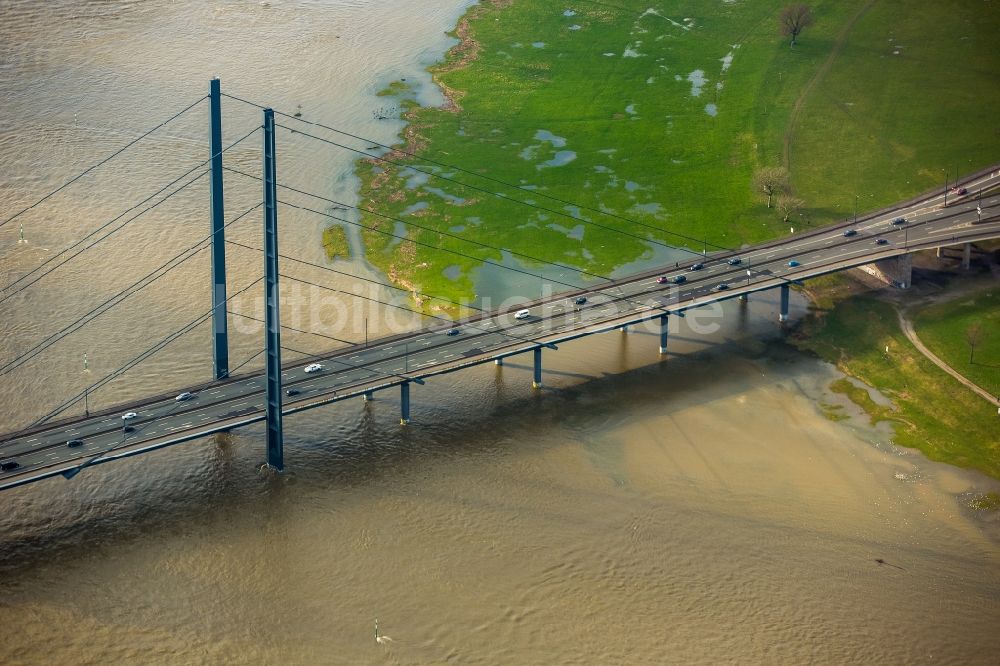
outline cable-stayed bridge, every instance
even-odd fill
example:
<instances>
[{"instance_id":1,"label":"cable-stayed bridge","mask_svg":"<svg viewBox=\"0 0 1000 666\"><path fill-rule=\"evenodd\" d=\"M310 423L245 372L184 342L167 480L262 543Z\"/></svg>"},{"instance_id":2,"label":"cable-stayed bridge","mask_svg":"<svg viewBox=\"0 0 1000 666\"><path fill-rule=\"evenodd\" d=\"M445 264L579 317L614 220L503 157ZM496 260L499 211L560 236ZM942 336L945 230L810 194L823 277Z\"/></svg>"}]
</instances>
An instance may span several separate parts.
<instances>
[{"instance_id":1,"label":"cable-stayed bridge","mask_svg":"<svg viewBox=\"0 0 1000 666\"><path fill-rule=\"evenodd\" d=\"M442 178L518 204L569 217L560 207L573 203L531 189L532 199L545 198L548 205L524 202L516 196L524 189L447 163L435 161L221 93L218 80L212 80L208 94L1 223L2 228L129 149L160 128L208 100L210 157L5 286L0 305L207 175L210 185L211 233L12 359L0 359L0 377L30 364L53 346L206 249L212 254L211 274L198 279L212 292L212 307L47 413L22 431L0 436L0 490L58 475L71 479L84 468L262 421L267 424L267 461L278 470L283 467L282 416L345 400L373 398L378 391L400 390L401 424L410 420L410 391L444 373L521 354L532 354L535 387L543 385L543 353L573 339L630 326L650 326L659 333L660 354L667 354L669 316L679 317L710 304L764 290L779 289L782 320L788 315L789 286L806 279L858 266L880 266L876 272L903 287L909 282L909 254L923 249L962 244L968 261L969 242L1000 237L997 187L1000 177L997 166L970 176L948 188L842 223L737 250L716 245L688 251L689 259L621 279L590 273L544 257L544 249L512 253L525 261L580 278L553 278L535 270L479 258L474 252L507 250L450 234L469 246L467 251L437 247L392 230L367 226L331 211L354 206L278 181L275 132L279 129L397 166L402 158L422 159L427 177ZM469 257L549 283L557 293L503 311L454 302L437 295L414 291L277 251L277 215L282 206L358 226L437 251ZM323 291L344 292L279 270L279 265L301 265L458 307L471 314L457 321L382 299L352 294L386 308L400 308L423 316L424 327L361 343L280 323L278 284L301 283ZM192 338L189 344L212 345L214 381L136 400L91 413L87 404L91 394L206 322L212 322L212 342ZM260 351L236 365L230 365L228 332L230 317L254 317L231 310L232 300L261 286L265 294L265 343ZM674 249L704 241L584 206L600 221L573 216L573 220ZM226 145L222 143L220 98L260 108L263 123ZM227 294L226 246L263 254L264 276ZM262 198L227 221L223 208L224 173L259 182ZM281 331L311 332L340 345L328 354L302 354L295 363L283 363L281 336ZM222 156L260 132L263 142L261 175L225 164ZM226 238L227 229L257 212L265 218L263 248ZM279 197L280 190L319 201L316 208ZM265 370L241 373L245 364L265 354ZM366 142L368 149L353 148L335 135ZM426 230L419 221L388 218L395 223ZM83 415L65 416L83 403ZM421 172L422 167L409 161L404 166Z\"/></svg>"}]
</instances>

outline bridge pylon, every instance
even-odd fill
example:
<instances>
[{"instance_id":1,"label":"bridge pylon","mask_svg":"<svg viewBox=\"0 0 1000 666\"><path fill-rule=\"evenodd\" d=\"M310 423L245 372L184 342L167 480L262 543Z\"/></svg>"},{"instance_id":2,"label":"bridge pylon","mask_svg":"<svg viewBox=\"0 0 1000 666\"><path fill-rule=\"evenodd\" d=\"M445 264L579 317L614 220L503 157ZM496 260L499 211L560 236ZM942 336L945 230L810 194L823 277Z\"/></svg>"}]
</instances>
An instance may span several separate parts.
<instances>
[{"instance_id":1,"label":"bridge pylon","mask_svg":"<svg viewBox=\"0 0 1000 666\"><path fill-rule=\"evenodd\" d=\"M268 108L263 111L264 120L263 159L264 219L265 320L266 390L267 464L280 471L283 467L283 447L282 412L280 322L278 277L277 196L274 113L272 109Z\"/></svg>"}]
</instances>

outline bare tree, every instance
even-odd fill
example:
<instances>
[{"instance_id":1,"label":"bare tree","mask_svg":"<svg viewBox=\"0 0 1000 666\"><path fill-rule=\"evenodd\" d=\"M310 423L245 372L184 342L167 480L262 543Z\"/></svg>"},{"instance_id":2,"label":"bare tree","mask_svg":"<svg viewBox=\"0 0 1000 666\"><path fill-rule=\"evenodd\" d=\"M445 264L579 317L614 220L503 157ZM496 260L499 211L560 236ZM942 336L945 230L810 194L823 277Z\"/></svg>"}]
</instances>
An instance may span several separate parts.
<instances>
[{"instance_id":1,"label":"bare tree","mask_svg":"<svg viewBox=\"0 0 1000 666\"><path fill-rule=\"evenodd\" d=\"M756 170L753 177L753 188L756 193L766 197L768 209L771 205L772 197L789 192L789 175L786 169L782 167L761 167Z\"/></svg>"},{"instance_id":2,"label":"bare tree","mask_svg":"<svg viewBox=\"0 0 1000 666\"><path fill-rule=\"evenodd\" d=\"M982 327L979 321L973 323L966 329L965 334L966 340L970 347L970 358L969 363L972 364L973 362L975 348L982 338Z\"/></svg>"},{"instance_id":3,"label":"bare tree","mask_svg":"<svg viewBox=\"0 0 1000 666\"><path fill-rule=\"evenodd\" d=\"M801 32L805 28L812 24L814 20L810 8L804 4L795 4L785 7L782 11L779 18L781 30L781 34L791 38L791 46L795 46L797 37Z\"/></svg>"},{"instance_id":4,"label":"bare tree","mask_svg":"<svg viewBox=\"0 0 1000 666\"><path fill-rule=\"evenodd\" d=\"M790 216L803 207L805 202L801 199L788 194L782 194L777 197L776 206L783 219L783 222L788 222Z\"/></svg>"}]
</instances>

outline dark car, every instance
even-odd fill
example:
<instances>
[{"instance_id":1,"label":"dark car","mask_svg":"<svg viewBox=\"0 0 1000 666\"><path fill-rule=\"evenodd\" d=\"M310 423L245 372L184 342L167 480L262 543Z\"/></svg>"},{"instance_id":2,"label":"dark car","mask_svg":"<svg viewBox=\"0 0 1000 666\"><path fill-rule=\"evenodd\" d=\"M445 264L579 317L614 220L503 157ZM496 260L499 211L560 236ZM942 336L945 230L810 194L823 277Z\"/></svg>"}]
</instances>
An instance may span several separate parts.
<instances>
[{"instance_id":1,"label":"dark car","mask_svg":"<svg viewBox=\"0 0 1000 666\"><path fill-rule=\"evenodd\" d=\"M10 460L0 463L0 470L5 471L12 471L17 469L21 466L18 462Z\"/></svg>"},{"instance_id":2,"label":"dark car","mask_svg":"<svg viewBox=\"0 0 1000 666\"><path fill-rule=\"evenodd\" d=\"M446 333L447 336L454 336L459 335L460 332L458 328L450 328Z\"/></svg>"},{"instance_id":3,"label":"dark car","mask_svg":"<svg viewBox=\"0 0 1000 666\"><path fill-rule=\"evenodd\" d=\"M853 229L848 229L843 232L843 236L846 237L852 237L858 234L857 230Z\"/></svg>"},{"instance_id":4,"label":"dark car","mask_svg":"<svg viewBox=\"0 0 1000 666\"><path fill-rule=\"evenodd\" d=\"M587 303L587 298L584 296L578 296L573 302L577 305L582 305Z\"/></svg>"},{"instance_id":5,"label":"dark car","mask_svg":"<svg viewBox=\"0 0 1000 666\"><path fill-rule=\"evenodd\" d=\"M680 275L675 276L672 281L676 284L681 284L685 282L686 280L686 276L682 274L678 274Z\"/></svg>"},{"instance_id":6,"label":"dark car","mask_svg":"<svg viewBox=\"0 0 1000 666\"><path fill-rule=\"evenodd\" d=\"M888 240L884 238L877 238L875 242L876 245L884 245L888 244Z\"/></svg>"},{"instance_id":7,"label":"dark car","mask_svg":"<svg viewBox=\"0 0 1000 666\"><path fill-rule=\"evenodd\" d=\"M952 193L958 195L966 195L968 192L967 188L956 186L950 189Z\"/></svg>"},{"instance_id":8,"label":"dark car","mask_svg":"<svg viewBox=\"0 0 1000 666\"><path fill-rule=\"evenodd\" d=\"M896 218L892 220L891 224L896 225L902 225L906 223L906 218L901 216Z\"/></svg>"},{"instance_id":9,"label":"dark car","mask_svg":"<svg viewBox=\"0 0 1000 666\"><path fill-rule=\"evenodd\" d=\"M742 259L738 257L734 257L729 259L727 263L734 266L739 265L742 263Z\"/></svg>"},{"instance_id":10,"label":"dark car","mask_svg":"<svg viewBox=\"0 0 1000 666\"><path fill-rule=\"evenodd\" d=\"M669 281L668 277L664 276L660 276L656 278L656 283L661 284L667 283Z\"/></svg>"},{"instance_id":11,"label":"dark car","mask_svg":"<svg viewBox=\"0 0 1000 666\"><path fill-rule=\"evenodd\" d=\"M726 283L720 283L714 288L718 291L724 291L728 289L729 289L729 285Z\"/></svg>"},{"instance_id":12,"label":"dark car","mask_svg":"<svg viewBox=\"0 0 1000 666\"><path fill-rule=\"evenodd\" d=\"M293 396L298 395L302 392L299 389L291 388L285 391L286 396Z\"/></svg>"},{"instance_id":13,"label":"dark car","mask_svg":"<svg viewBox=\"0 0 1000 666\"><path fill-rule=\"evenodd\" d=\"M83 440L79 439L73 439L66 442L67 447L71 448L75 448L83 445L84 444Z\"/></svg>"},{"instance_id":14,"label":"dark car","mask_svg":"<svg viewBox=\"0 0 1000 666\"><path fill-rule=\"evenodd\" d=\"M694 271L700 270L704 267L702 263L696 263L691 266L690 266L689 270Z\"/></svg>"}]
</instances>

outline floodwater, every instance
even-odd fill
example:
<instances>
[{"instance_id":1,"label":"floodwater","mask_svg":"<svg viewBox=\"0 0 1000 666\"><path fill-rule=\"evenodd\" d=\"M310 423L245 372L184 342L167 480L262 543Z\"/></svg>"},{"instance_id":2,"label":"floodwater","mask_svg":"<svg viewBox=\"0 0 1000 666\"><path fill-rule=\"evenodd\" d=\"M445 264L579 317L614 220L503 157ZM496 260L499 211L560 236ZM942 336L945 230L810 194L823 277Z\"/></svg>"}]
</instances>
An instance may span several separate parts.
<instances>
[{"instance_id":1,"label":"floodwater","mask_svg":"<svg viewBox=\"0 0 1000 666\"><path fill-rule=\"evenodd\" d=\"M545 389L531 390L529 361L516 359L435 379L413 390L413 425L400 428L396 394L316 410L286 420L286 474L262 475L263 431L251 428L3 493L4 517L0 519L1 663L575 664L748 663L993 663L1000 647L1000 520L966 508L972 493L1000 489L1000 483L894 448L889 430L869 427L858 414L837 423L822 417L815 403L837 401L824 388L836 375L830 367L788 351L780 341L775 299L766 295L685 320L672 332L670 357L662 362L649 331L611 332L546 352ZM445 35L467 2L124 3L8 2L0 26L4 210L19 209L199 95L214 72L232 94L269 103L385 143L399 127L372 118L376 91L395 78L422 81L421 69L450 44ZM110 313L0 381L7 428L16 426L193 318L208 299L189 290L206 268L202 263L130 302L125 316ZM180 205L145 226L133 224L107 245L2 304L2 359L8 359L197 240L208 222ZM16 230L0 229L4 285L113 215L115 207L167 182L160 169L136 158L122 178L75 189L31 216L21 245ZM145 390L205 379L209 331L199 329L97 398L112 403ZM279 166L299 188L351 201L350 156L333 155L291 134L279 148ZM204 154L202 118L154 142L154 153L182 172ZM319 262L321 221L282 210L282 252ZM348 278L285 263L289 273L349 288ZM234 260L233 280L253 280L259 255ZM257 182L226 201L233 215L260 194ZM239 352L251 353L260 331L238 332ZM259 243L259 216L240 238ZM252 169L260 141L236 161ZM319 347L328 342L285 337L286 344Z\"/></svg>"}]
</instances>

